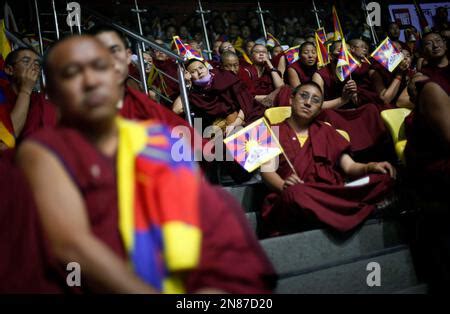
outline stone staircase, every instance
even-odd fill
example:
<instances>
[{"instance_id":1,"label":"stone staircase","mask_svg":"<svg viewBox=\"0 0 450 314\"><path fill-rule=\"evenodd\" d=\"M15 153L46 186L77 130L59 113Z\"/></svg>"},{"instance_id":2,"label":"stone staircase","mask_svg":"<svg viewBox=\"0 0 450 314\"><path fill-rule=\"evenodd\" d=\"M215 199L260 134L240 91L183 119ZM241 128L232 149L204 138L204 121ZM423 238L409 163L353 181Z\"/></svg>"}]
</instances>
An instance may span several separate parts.
<instances>
[{"instance_id":1,"label":"stone staircase","mask_svg":"<svg viewBox=\"0 0 450 314\"><path fill-rule=\"evenodd\" d=\"M277 271L279 278L276 293L315 294L377 294L381 293L420 294L427 293L427 285L423 284L417 277L408 242L408 233L403 222L396 219L390 219L380 220L372 218L351 233L343 235L321 229L311 230L294 234L260 240L261 245ZM260 182L225 188L242 204L249 222L254 231L260 235L258 211L266 191L265 186ZM368 269L368 264L374 262L379 265L380 275L380 285L368 286L367 279L373 269Z\"/></svg>"}]
</instances>

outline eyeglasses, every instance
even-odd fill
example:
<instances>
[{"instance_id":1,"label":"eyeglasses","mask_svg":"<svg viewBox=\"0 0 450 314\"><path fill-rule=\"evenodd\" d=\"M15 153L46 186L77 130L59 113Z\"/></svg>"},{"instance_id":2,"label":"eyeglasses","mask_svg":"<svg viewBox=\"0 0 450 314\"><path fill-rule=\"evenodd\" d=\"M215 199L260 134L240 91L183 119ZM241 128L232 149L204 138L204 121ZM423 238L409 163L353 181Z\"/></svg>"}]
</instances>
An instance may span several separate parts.
<instances>
[{"instance_id":1,"label":"eyeglasses","mask_svg":"<svg viewBox=\"0 0 450 314\"><path fill-rule=\"evenodd\" d=\"M306 101L310 100L311 103L315 105L320 105L322 100L321 98L316 96L310 95L310 94L306 92L303 92L298 94L302 100L306 102Z\"/></svg>"},{"instance_id":2,"label":"eyeglasses","mask_svg":"<svg viewBox=\"0 0 450 314\"><path fill-rule=\"evenodd\" d=\"M31 64L33 64L39 67L41 67L41 60L32 60L31 58L25 57L13 63L13 65L18 64L16 63L21 63L26 66L28 67Z\"/></svg>"}]
</instances>

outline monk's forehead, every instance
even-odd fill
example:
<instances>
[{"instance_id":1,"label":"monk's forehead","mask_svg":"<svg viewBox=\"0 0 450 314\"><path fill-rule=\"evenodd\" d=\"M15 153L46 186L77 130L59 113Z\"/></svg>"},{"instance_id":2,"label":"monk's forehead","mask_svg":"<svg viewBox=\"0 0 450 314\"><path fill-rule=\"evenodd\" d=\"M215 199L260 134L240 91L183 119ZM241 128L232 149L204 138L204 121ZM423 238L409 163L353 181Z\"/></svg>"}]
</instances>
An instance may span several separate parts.
<instances>
[{"instance_id":1,"label":"monk's forehead","mask_svg":"<svg viewBox=\"0 0 450 314\"><path fill-rule=\"evenodd\" d=\"M306 91L317 96L322 97L322 93L321 92L316 86L308 84L307 84L300 86L299 92Z\"/></svg>"},{"instance_id":2,"label":"monk's forehead","mask_svg":"<svg viewBox=\"0 0 450 314\"><path fill-rule=\"evenodd\" d=\"M232 55L230 54L228 55L222 56L222 61L225 62L231 62L238 61L238 57L236 55Z\"/></svg>"},{"instance_id":3,"label":"monk's forehead","mask_svg":"<svg viewBox=\"0 0 450 314\"><path fill-rule=\"evenodd\" d=\"M63 41L53 48L53 50L49 59L52 67L61 67L67 64L72 63L85 63L100 57L109 58L109 51L97 39L89 37L81 37L77 38L74 38Z\"/></svg>"}]
</instances>

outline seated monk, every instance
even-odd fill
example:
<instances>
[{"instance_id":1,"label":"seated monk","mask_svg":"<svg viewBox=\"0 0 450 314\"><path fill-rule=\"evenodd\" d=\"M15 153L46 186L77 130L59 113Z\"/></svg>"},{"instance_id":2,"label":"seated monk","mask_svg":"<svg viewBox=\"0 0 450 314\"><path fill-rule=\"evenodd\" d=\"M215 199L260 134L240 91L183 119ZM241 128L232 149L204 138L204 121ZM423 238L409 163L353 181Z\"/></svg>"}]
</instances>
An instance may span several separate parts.
<instances>
[{"instance_id":1,"label":"seated monk","mask_svg":"<svg viewBox=\"0 0 450 314\"><path fill-rule=\"evenodd\" d=\"M81 267L83 277L80 292L141 293L192 293L196 292L265 293L273 288L273 270L247 225L242 211L229 195L207 184L199 175L196 165L190 161L175 162L171 153L172 142L166 125L150 121L140 124L117 117L116 104L122 96L118 85L119 77L109 51L93 36L76 36L63 39L51 48L44 63L49 95L61 111L61 122L59 126L35 134L20 147L18 163L23 170L31 186L44 232L48 239L50 252L64 271L68 262L77 262ZM63 275L55 279L66 283L67 272L63 271ZM174 191L178 191L178 196L174 198Z\"/></svg>"},{"instance_id":2,"label":"seated monk","mask_svg":"<svg viewBox=\"0 0 450 314\"><path fill-rule=\"evenodd\" d=\"M390 109L398 107L403 107L412 108L412 103L410 103L407 91L407 85L410 78L414 73L411 67L411 53L406 49L402 49L398 42L393 42L394 45L401 51L404 56L404 58L394 71L390 72L382 65L375 61L372 63L369 75L374 89L382 103L378 105L380 111L387 109Z\"/></svg>"},{"instance_id":3,"label":"seated monk","mask_svg":"<svg viewBox=\"0 0 450 314\"><path fill-rule=\"evenodd\" d=\"M300 58L295 62L287 67L287 80L290 86L294 88L303 83L306 83L311 81L314 73L317 71L317 55L316 48L314 44L309 42L305 42L299 47Z\"/></svg>"},{"instance_id":4,"label":"seated monk","mask_svg":"<svg viewBox=\"0 0 450 314\"><path fill-rule=\"evenodd\" d=\"M263 116L264 112L264 107L258 102L253 97L248 91L245 85L234 74L227 71L218 71L210 72L203 62L197 59L191 59L186 64L186 68L192 78L192 88L189 92L189 101L192 113L197 117L202 118L203 128L214 124L224 130L228 127L234 127L250 123ZM173 107L173 111L178 114L184 113L181 101L179 97L174 103Z\"/></svg>"},{"instance_id":5,"label":"seated monk","mask_svg":"<svg viewBox=\"0 0 450 314\"><path fill-rule=\"evenodd\" d=\"M40 71L40 58L34 50L27 48L20 48L9 53L5 61L4 70L8 77L8 80L0 79L0 89L4 96L1 105L6 105L6 111L9 113L14 131L14 135L20 140L28 136L41 128L48 126L52 126L56 124L57 117L55 108L50 102L46 100L44 94L35 92L33 90L39 77Z\"/></svg>"},{"instance_id":6,"label":"seated monk","mask_svg":"<svg viewBox=\"0 0 450 314\"><path fill-rule=\"evenodd\" d=\"M284 157L280 157L280 162L276 172L265 172L263 167L261 173L263 179L274 192L267 196L263 206L262 215L266 228L270 235L293 232L319 224L323 224L336 230L344 232L354 228L366 219L374 211L376 203L383 200L392 186L393 181L391 177L395 177L395 170L388 162L372 163L364 164L355 162L350 156L350 143L331 126L316 120L323 103L323 94L320 86L313 82L308 82L295 88L291 99L292 105L292 116L275 127L279 129L279 141L291 163L294 169L289 166L288 162ZM354 179L368 177L367 183L356 186L344 186L347 178Z\"/></svg>"},{"instance_id":7,"label":"seated monk","mask_svg":"<svg viewBox=\"0 0 450 314\"><path fill-rule=\"evenodd\" d=\"M358 101L362 104L370 103L379 104L383 104L382 100L379 98L378 93L374 90L372 82L370 78L370 71L371 65L368 60L368 54L369 46L364 40L360 39L353 39L349 41L350 51L352 55L360 64L352 73L352 78L355 82L357 86Z\"/></svg>"},{"instance_id":8,"label":"seated monk","mask_svg":"<svg viewBox=\"0 0 450 314\"><path fill-rule=\"evenodd\" d=\"M348 133L351 139L351 150L354 155L355 159L363 161L374 160L382 160L387 158L383 154L384 149L384 141L389 139L389 135L380 116L379 111L376 105L371 103L367 104L360 103L357 84L354 80L350 79L344 83L339 80L336 75L336 65L342 43L337 41L332 44L330 50L332 53L331 58L331 62L326 66L316 72L313 76L313 81L321 87L324 94L324 100L323 109L319 117L320 120L328 122L336 128L344 130Z\"/></svg>"},{"instance_id":9,"label":"seated monk","mask_svg":"<svg viewBox=\"0 0 450 314\"><path fill-rule=\"evenodd\" d=\"M424 54L427 64L423 66L420 72L428 77L441 86L441 87L446 93L450 95L450 67L447 53L448 53L446 41L442 37L439 33L429 33L423 36L422 45Z\"/></svg>"},{"instance_id":10,"label":"seated monk","mask_svg":"<svg viewBox=\"0 0 450 314\"><path fill-rule=\"evenodd\" d=\"M410 93L415 103L415 107L411 114L405 119L405 128L407 143L405 150L405 157L407 168L411 176L416 179L415 182L421 185L425 184L433 190L441 191L445 193L450 183L450 128L448 122L450 118L450 100L446 91L441 87L439 83L425 76L418 74L414 78L410 85Z\"/></svg>"}]
</instances>

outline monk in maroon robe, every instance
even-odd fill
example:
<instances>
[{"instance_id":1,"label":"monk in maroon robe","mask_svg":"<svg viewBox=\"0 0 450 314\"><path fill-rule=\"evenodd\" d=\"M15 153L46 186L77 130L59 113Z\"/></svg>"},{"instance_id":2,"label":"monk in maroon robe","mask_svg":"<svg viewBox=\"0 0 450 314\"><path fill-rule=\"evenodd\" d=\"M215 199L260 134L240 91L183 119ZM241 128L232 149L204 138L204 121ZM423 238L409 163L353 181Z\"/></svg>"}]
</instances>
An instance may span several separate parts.
<instances>
[{"instance_id":1,"label":"monk in maroon robe","mask_svg":"<svg viewBox=\"0 0 450 314\"><path fill-rule=\"evenodd\" d=\"M332 127L317 120L323 101L323 94L319 85L313 82L302 84L294 90L292 101L292 116L280 124L275 126L279 128L279 141L292 165L292 169L285 158L281 156L278 170L266 172L263 167L261 171L264 180L275 192L267 196L263 208L262 214L267 230L270 235L293 232L319 224L323 224L336 230L344 232L352 229L365 220L375 208L375 204L383 199L387 194L392 186L392 179L395 175L395 170L388 162L362 164L354 161L348 154L350 150L350 143ZM344 186L347 178L359 178L367 176L367 182L360 185Z\"/></svg>"},{"instance_id":2,"label":"monk in maroon robe","mask_svg":"<svg viewBox=\"0 0 450 314\"><path fill-rule=\"evenodd\" d=\"M306 42L301 45L299 49L300 55L300 59L287 67L287 74L286 79L290 86L294 88L303 83L306 83L311 81L314 73L317 71L317 56L316 49L313 43L310 42Z\"/></svg>"},{"instance_id":3,"label":"monk in maroon robe","mask_svg":"<svg viewBox=\"0 0 450 314\"><path fill-rule=\"evenodd\" d=\"M342 42L336 42L331 46L332 56L332 62L318 71L313 76L313 82L316 82L324 90L324 102L323 109L319 117L320 120L328 122L335 128L344 130L349 134L351 141L351 151L354 153L369 150L382 143L388 134L382 121L377 106L373 104L360 104L357 92L357 86L355 80L348 80L344 83L337 79L335 70L338 56ZM385 157L374 156L369 156L370 158L383 159Z\"/></svg>"},{"instance_id":4,"label":"monk in maroon robe","mask_svg":"<svg viewBox=\"0 0 450 314\"><path fill-rule=\"evenodd\" d=\"M405 157L407 168L411 176L416 179L416 183L420 185L427 185L433 189L447 193L446 191L450 182L450 130L448 126L448 121L450 118L450 100L447 92L442 88L440 84L425 76L418 75L412 80L410 92L415 102L415 107L411 114L405 119L405 128L407 143L405 150Z\"/></svg>"},{"instance_id":5,"label":"monk in maroon robe","mask_svg":"<svg viewBox=\"0 0 450 314\"><path fill-rule=\"evenodd\" d=\"M46 100L44 94L34 92L33 89L39 77L40 69L40 63L38 55L32 50L27 48L20 48L10 53L5 61L5 73L10 77L9 81L5 80L0 80L0 88L4 96L2 101L10 115L14 128L15 134L19 141L41 128L55 125L57 117L55 108L50 102Z\"/></svg>"},{"instance_id":6,"label":"monk in maroon robe","mask_svg":"<svg viewBox=\"0 0 450 314\"><path fill-rule=\"evenodd\" d=\"M119 114L123 117L132 120L143 120L156 119L168 125L173 128L179 126L186 127L191 133L192 144L194 145L194 137L196 134L191 126L186 121L175 114L170 110L160 104L155 102L145 94L126 85L128 74L128 69L131 58L127 48L127 44L122 34L114 29L106 26L100 26L90 32L95 35L105 46L109 48L115 61L121 77L121 82L120 90L123 94L122 100L119 104Z\"/></svg>"},{"instance_id":7,"label":"monk in maroon robe","mask_svg":"<svg viewBox=\"0 0 450 314\"><path fill-rule=\"evenodd\" d=\"M117 87L118 76L114 69L114 63L107 49L93 37L79 36L64 39L50 49L45 73L48 79L49 95L61 109L62 119L59 127L42 131L23 144L18 155L19 164L24 170L35 196L40 217L49 240L51 252L61 264L76 260L82 267L84 282L82 290L130 293L155 293L154 289L130 270L118 224L118 210L117 179L115 159L119 141L116 122L116 104L122 95ZM264 293L273 288L273 270L254 237L247 228L242 211L229 196L205 183L201 183L199 194L201 225L203 236L198 266L185 274L183 282L188 293L199 292ZM73 77L63 75L65 69L74 66L80 69ZM240 268L231 266L240 263Z\"/></svg>"},{"instance_id":8,"label":"monk in maroon robe","mask_svg":"<svg viewBox=\"0 0 450 314\"><path fill-rule=\"evenodd\" d=\"M389 72L384 66L374 60L372 63L369 73L370 79L374 89L381 101L379 105L379 110L392 109L398 107L404 107L411 108L412 104L410 103L407 91L407 84L410 78L414 74L414 70L411 67L411 53L406 49L401 50L404 57L402 61L393 72ZM400 50L401 48L400 44L397 41L392 43Z\"/></svg>"},{"instance_id":9,"label":"monk in maroon robe","mask_svg":"<svg viewBox=\"0 0 450 314\"><path fill-rule=\"evenodd\" d=\"M202 118L203 126L206 127L218 121L224 121L225 126L237 126L250 123L263 116L265 108L258 102L254 98L248 91L245 85L234 74L227 71L216 71L210 72L207 68L204 63L195 59L188 61L186 68L192 76L193 87L189 93L189 101L192 111L196 117ZM173 108L174 112L179 114L183 112L180 99L176 99Z\"/></svg>"},{"instance_id":10,"label":"monk in maroon robe","mask_svg":"<svg viewBox=\"0 0 450 314\"><path fill-rule=\"evenodd\" d=\"M447 46L444 40L440 34L436 33L428 33L423 37L422 41L423 45L423 49L427 64L423 66L420 72L432 79L435 82L440 85L443 90L448 94L450 94L450 67L448 58L447 53Z\"/></svg>"}]
</instances>

